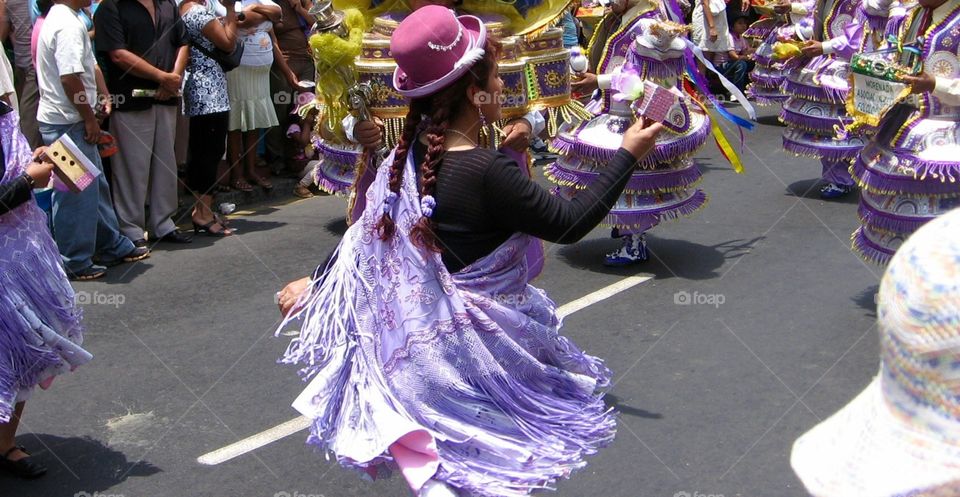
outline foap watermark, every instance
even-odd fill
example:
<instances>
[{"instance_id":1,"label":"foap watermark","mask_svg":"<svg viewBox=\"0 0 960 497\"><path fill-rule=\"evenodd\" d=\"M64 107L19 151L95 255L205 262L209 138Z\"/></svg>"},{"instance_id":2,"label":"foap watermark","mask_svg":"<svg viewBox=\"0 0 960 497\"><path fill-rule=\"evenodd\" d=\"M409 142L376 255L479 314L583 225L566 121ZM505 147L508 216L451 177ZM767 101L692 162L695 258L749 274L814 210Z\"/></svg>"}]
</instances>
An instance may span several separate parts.
<instances>
[{"instance_id":1,"label":"foap watermark","mask_svg":"<svg viewBox=\"0 0 960 497\"><path fill-rule=\"evenodd\" d=\"M125 104L126 96L122 94L98 95L92 102L84 92L81 92L73 98L75 104L87 104L93 107L100 105L103 100L109 101L112 107Z\"/></svg>"},{"instance_id":2,"label":"foap watermark","mask_svg":"<svg viewBox=\"0 0 960 497\"><path fill-rule=\"evenodd\" d=\"M74 497L127 497L123 494L114 494L102 493L97 491L93 492L81 491L74 494Z\"/></svg>"},{"instance_id":3,"label":"foap watermark","mask_svg":"<svg viewBox=\"0 0 960 497\"><path fill-rule=\"evenodd\" d=\"M525 304L530 299L526 294L493 294L493 300L497 303L504 306L515 307Z\"/></svg>"},{"instance_id":4,"label":"foap watermark","mask_svg":"<svg viewBox=\"0 0 960 497\"><path fill-rule=\"evenodd\" d=\"M480 91L474 95L473 102L476 106L498 103L502 107L508 107L508 108L525 106L527 103L526 95L522 94L516 95L508 95L501 93L497 93L495 94L483 91Z\"/></svg>"},{"instance_id":5,"label":"foap watermark","mask_svg":"<svg viewBox=\"0 0 960 497\"><path fill-rule=\"evenodd\" d=\"M698 491L688 492L690 491L677 491L673 497L725 497L721 494L703 493Z\"/></svg>"},{"instance_id":6,"label":"foap watermark","mask_svg":"<svg viewBox=\"0 0 960 497\"><path fill-rule=\"evenodd\" d=\"M125 303L126 298L124 294L118 293L103 293L96 291L91 292L83 291L79 291L75 293L75 300L77 305L111 305L118 308Z\"/></svg>"},{"instance_id":7,"label":"foap watermark","mask_svg":"<svg viewBox=\"0 0 960 497\"><path fill-rule=\"evenodd\" d=\"M674 294L674 303L677 305L711 305L717 308L724 304L726 299L724 294L714 294L702 293L695 291L692 293L685 291L679 291Z\"/></svg>"},{"instance_id":8,"label":"foap watermark","mask_svg":"<svg viewBox=\"0 0 960 497\"><path fill-rule=\"evenodd\" d=\"M289 491L280 491L275 493L273 497L325 497L325 494L312 494L304 493L297 491L287 492Z\"/></svg>"}]
</instances>

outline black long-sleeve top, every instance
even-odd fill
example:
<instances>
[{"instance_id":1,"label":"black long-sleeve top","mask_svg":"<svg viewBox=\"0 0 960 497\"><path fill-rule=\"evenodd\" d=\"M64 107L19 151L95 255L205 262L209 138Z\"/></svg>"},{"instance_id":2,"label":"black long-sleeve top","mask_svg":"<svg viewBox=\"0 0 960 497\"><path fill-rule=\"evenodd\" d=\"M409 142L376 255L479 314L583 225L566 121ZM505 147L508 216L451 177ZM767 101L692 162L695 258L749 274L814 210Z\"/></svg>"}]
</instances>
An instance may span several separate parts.
<instances>
[{"instance_id":1,"label":"black long-sleeve top","mask_svg":"<svg viewBox=\"0 0 960 497\"><path fill-rule=\"evenodd\" d=\"M9 182L0 184L0 215L5 214L29 200L32 188L29 181L24 174ZM5 175L5 161L2 149L0 149L0 179Z\"/></svg>"},{"instance_id":2,"label":"black long-sleeve top","mask_svg":"<svg viewBox=\"0 0 960 497\"><path fill-rule=\"evenodd\" d=\"M581 191L570 201L551 194L526 176L515 161L498 151L483 149L446 152L438 171L435 199L437 203L433 218L438 224L437 235L443 250L442 259L447 269L452 273L491 253L515 233L522 232L551 242L568 244L578 241L593 229L604 217L622 193L637 162L629 152L621 148L589 187ZM414 159L418 169L426 154L426 146L417 141L414 148ZM314 272L313 279L318 280L334 257L332 251Z\"/></svg>"},{"instance_id":3,"label":"black long-sleeve top","mask_svg":"<svg viewBox=\"0 0 960 497\"><path fill-rule=\"evenodd\" d=\"M437 236L443 249L442 258L448 270L452 273L489 254L518 231L550 242L568 244L578 241L591 231L607 214L623 191L637 161L626 149L620 149L592 184L569 200L553 195L529 178L516 162L500 152L488 149L473 149L461 151L447 151L439 166L435 195L436 205L433 218L437 225ZM420 166L427 147L418 141L414 148L415 163Z\"/></svg>"}]
</instances>

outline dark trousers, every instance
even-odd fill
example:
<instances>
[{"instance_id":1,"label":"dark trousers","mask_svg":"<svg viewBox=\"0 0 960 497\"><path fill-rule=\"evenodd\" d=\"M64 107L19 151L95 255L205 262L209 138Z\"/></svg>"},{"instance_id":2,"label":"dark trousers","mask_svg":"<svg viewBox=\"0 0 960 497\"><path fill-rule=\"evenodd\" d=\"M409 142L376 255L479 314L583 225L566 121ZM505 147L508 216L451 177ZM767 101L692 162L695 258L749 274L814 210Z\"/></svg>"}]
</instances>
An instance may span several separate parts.
<instances>
[{"instance_id":1,"label":"dark trousers","mask_svg":"<svg viewBox=\"0 0 960 497\"><path fill-rule=\"evenodd\" d=\"M190 117L189 128L190 137L187 162L188 166L188 187L198 195L211 195L217 183L217 176L218 166L225 150L229 119L229 112L220 112Z\"/></svg>"},{"instance_id":2,"label":"dark trousers","mask_svg":"<svg viewBox=\"0 0 960 497\"><path fill-rule=\"evenodd\" d=\"M718 66L718 70L740 90L745 91L749 81L748 76L754 65L753 61L740 60L724 62Z\"/></svg>"}]
</instances>

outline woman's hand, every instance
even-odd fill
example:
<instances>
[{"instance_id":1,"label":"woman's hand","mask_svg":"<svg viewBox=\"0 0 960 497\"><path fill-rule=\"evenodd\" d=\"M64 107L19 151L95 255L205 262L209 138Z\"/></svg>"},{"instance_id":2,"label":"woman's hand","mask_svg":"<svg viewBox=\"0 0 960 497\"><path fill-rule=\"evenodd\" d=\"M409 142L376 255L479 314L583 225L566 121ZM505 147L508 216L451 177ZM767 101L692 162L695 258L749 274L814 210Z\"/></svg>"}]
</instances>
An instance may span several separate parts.
<instances>
[{"instance_id":1,"label":"woman's hand","mask_svg":"<svg viewBox=\"0 0 960 497\"><path fill-rule=\"evenodd\" d=\"M354 136L358 143L364 148L370 150L375 150L380 147L383 137L383 133L381 127L383 124L379 118L374 117L374 121L366 120L358 122L354 130Z\"/></svg>"},{"instance_id":2,"label":"woman's hand","mask_svg":"<svg viewBox=\"0 0 960 497\"><path fill-rule=\"evenodd\" d=\"M821 42L813 40L808 40L801 49L801 51L805 56L810 57L816 57L820 56L824 54L823 46Z\"/></svg>"},{"instance_id":3,"label":"woman's hand","mask_svg":"<svg viewBox=\"0 0 960 497\"><path fill-rule=\"evenodd\" d=\"M642 116L638 121L633 124L626 132L623 137L621 147L627 150L638 161L644 158L654 146L656 143L656 139L663 127L661 123L653 121Z\"/></svg>"},{"instance_id":4,"label":"woman's hand","mask_svg":"<svg viewBox=\"0 0 960 497\"><path fill-rule=\"evenodd\" d=\"M936 86L936 80L934 76L926 72L923 72L915 76L911 76L907 75L902 77L903 81L911 86L911 93L916 94L920 94L932 92Z\"/></svg>"},{"instance_id":5,"label":"woman's hand","mask_svg":"<svg viewBox=\"0 0 960 497\"><path fill-rule=\"evenodd\" d=\"M308 288L310 281L309 276L301 279L291 282L284 287L281 291L276 294L278 306L282 315L287 316L291 311L299 299Z\"/></svg>"},{"instance_id":6,"label":"woman's hand","mask_svg":"<svg viewBox=\"0 0 960 497\"><path fill-rule=\"evenodd\" d=\"M714 28L712 25L709 29L709 38L710 42L716 42L719 37L719 35L718 31L715 26Z\"/></svg>"},{"instance_id":7,"label":"woman's hand","mask_svg":"<svg viewBox=\"0 0 960 497\"><path fill-rule=\"evenodd\" d=\"M573 91L583 95L589 94L598 89L597 75L592 73L587 72L582 74L580 79L571 83L571 88Z\"/></svg>"},{"instance_id":8,"label":"woman's hand","mask_svg":"<svg viewBox=\"0 0 960 497\"><path fill-rule=\"evenodd\" d=\"M47 161L43 156L47 147L40 147L33 152L33 161L27 167L25 173L33 179L35 188L45 188L49 183L54 166L52 162Z\"/></svg>"},{"instance_id":9,"label":"woman's hand","mask_svg":"<svg viewBox=\"0 0 960 497\"><path fill-rule=\"evenodd\" d=\"M525 118L521 117L510 121L503 129L505 138L500 146L510 148L518 152L523 152L529 147L532 137L532 128L530 124Z\"/></svg>"}]
</instances>

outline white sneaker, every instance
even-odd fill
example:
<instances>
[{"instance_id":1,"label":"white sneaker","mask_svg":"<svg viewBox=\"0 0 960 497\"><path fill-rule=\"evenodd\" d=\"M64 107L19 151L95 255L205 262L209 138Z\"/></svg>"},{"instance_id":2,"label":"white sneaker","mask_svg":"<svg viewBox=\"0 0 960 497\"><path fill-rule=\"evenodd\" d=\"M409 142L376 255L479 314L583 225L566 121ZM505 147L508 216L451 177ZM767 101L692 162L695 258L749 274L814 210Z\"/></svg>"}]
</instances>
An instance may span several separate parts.
<instances>
[{"instance_id":1,"label":"white sneaker","mask_svg":"<svg viewBox=\"0 0 960 497\"><path fill-rule=\"evenodd\" d=\"M459 495L452 487L441 481L431 479L426 482L419 492L418 497L459 497Z\"/></svg>"}]
</instances>

